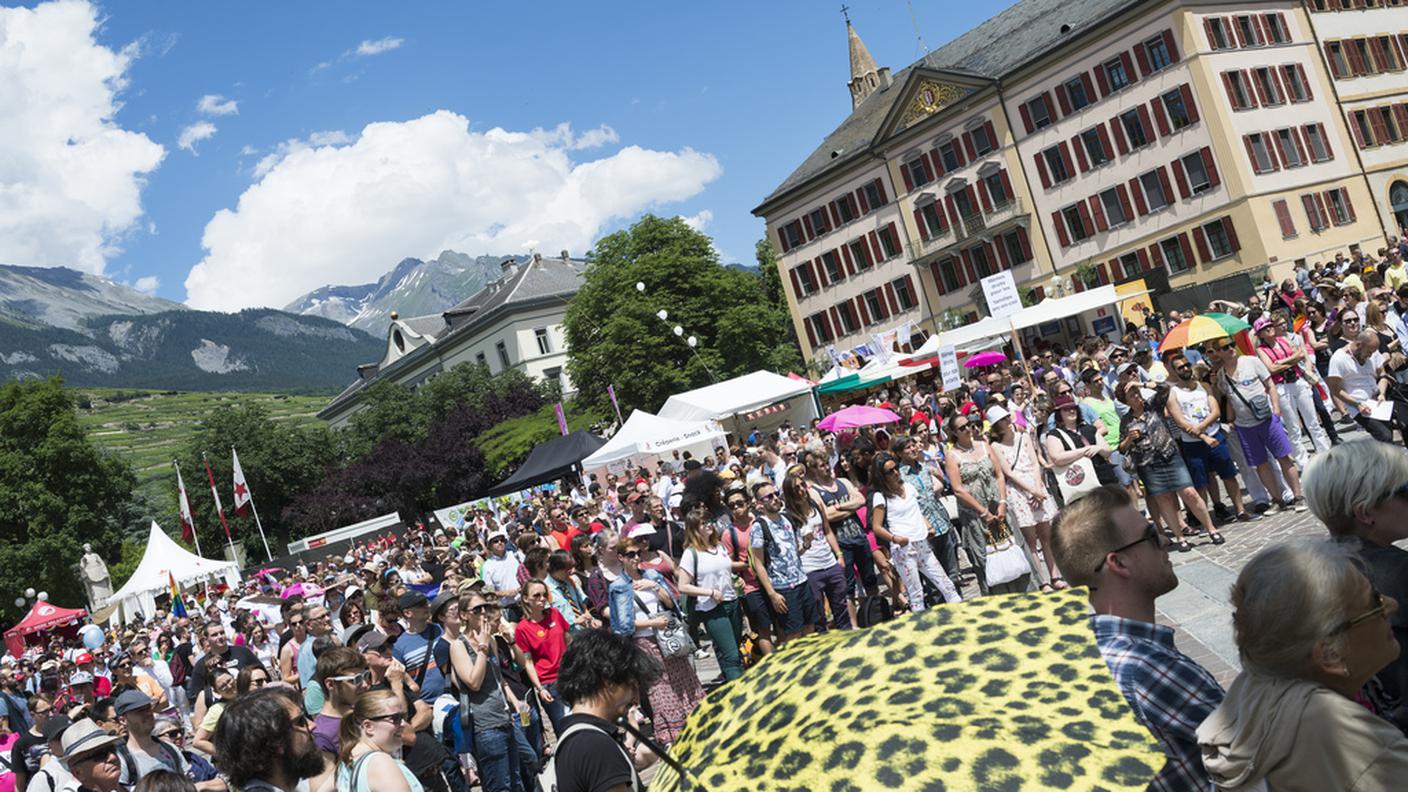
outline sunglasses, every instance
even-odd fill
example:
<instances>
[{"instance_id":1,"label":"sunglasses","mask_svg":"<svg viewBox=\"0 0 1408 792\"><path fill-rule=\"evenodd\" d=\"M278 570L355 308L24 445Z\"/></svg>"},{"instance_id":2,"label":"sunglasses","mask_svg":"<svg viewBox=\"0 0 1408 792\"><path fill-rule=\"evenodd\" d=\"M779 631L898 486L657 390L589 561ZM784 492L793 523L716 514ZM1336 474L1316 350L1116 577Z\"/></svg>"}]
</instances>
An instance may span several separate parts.
<instances>
[{"instance_id":1,"label":"sunglasses","mask_svg":"<svg viewBox=\"0 0 1408 792\"><path fill-rule=\"evenodd\" d=\"M778 499L779 495L775 492L762 496L757 499L764 502L769 502Z\"/></svg>"},{"instance_id":2,"label":"sunglasses","mask_svg":"<svg viewBox=\"0 0 1408 792\"><path fill-rule=\"evenodd\" d=\"M965 423L966 424L958 424L953 426L953 431L957 432L961 432L969 430L971 428L969 424Z\"/></svg>"},{"instance_id":3,"label":"sunglasses","mask_svg":"<svg viewBox=\"0 0 1408 792\"><path fill-rule=\"evenodd\" d=\"M727 504L729 508L737 508L744 507L748 504L746 500L730 500Z\"/></svg>"},{"instance_id":4,"label":"sunglasses","mask_svg":"<svg viewBox=\"0 0 1408 792\"><path fill-rule=\"evenodd\" d=\"M630 558L634 559L639 558L641 554L640 551L634 550L619 554L624 558Z\"/></svg>"},{"instance_id":5,"label":"sunglasses","mask_svg":"<svg viewBox=\"0 0 1408 792\"><path fill-rule=\"evenodd\" d=\"M499 605L486 603L475 606L471 608L471 611L475 613L483 613L495 611L499 611L501 609Z\"/></svg>"},{"instance_id":6,"label":"sunglasses","mask_svg":"<svg viewBox=\"0 0 1408 792\"><path fill-rule=\"evenodd\" d=\"M370 680L370 675L369 671L363 671L356 674L348 675L333 676L328 678L330 681L334 681L359 685L366 683Z\"/></svg>"},{"instance_id":7,"label":"sunglasses","mask_svg":"<svg viewBox=\"0 0 1408 792\"><path fill-rule=\"evenodd\" d=\"M79 765L90 762L101 761L108 759L109 757L116 758L118 753L114 747L108 747L108 748L68 760L70 765Z\"/></svg>"},{"instance_id":8,"label":"sunglasses","mask_svg":"<svg viewBox=\"0 0 1408 792\"><path fill-rule=\"evenodd\" d=\"M368 720L380 722L386 722L398 727L405 724L407 720L405 712L399 712L380 716L369 717Z\"/></svg>"},{"instance_id":9,"label":"sunglasses","mask_svg":"<svg viewBox=\"0 0 1408 792\"><path fill-rule=\"evenodd\" d=\"M1107 552L1095 568L1095 572L1101 572L1109 555L1131 549L1144 542L1152 542L1156 547L1161 546L1161 533L1157 525L1151 521L1147 523L1143 534L1138 539Z\"/></svg>"}]
</instances>

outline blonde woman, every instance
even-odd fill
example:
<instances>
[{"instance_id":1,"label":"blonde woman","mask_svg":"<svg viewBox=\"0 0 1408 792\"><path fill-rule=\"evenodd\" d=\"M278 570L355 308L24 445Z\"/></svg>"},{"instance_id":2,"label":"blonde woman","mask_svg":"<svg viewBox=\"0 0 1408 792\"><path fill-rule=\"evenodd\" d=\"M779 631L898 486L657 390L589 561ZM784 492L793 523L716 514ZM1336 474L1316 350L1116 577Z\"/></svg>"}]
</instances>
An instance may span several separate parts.
<instances>
[{"instance_id":1,"label":"blonde woman","mask_svg":"<svg viewBox=\"0 0 1408 792\"><path fill-rule=\"evenodd\" d=\"M694 597L694 616L709 635L717 661L726 681L738 678L743 671L738 647L743 638L742 612L734 582L734 574L746 566L745 562L733 560L722 543L716 522L705 520L703 511L693 510L684 517L684 549L676 572L677 588L680 593Z\"/></svg>"},{"instance_id":2,"label":"blonde woman","mask_svg":"<svg viewBox=\"0 0 1408 792\"><path fill-rule=\"evenodd\" d=\"M987 412L993 449L1007 483L1006 500L1010 525L1020 530L1025 541L1028 557L1040 588L1045 592L1070 587L1056 569L1050 548L1052 522L1057 512L1056 502L1046 487L1035 440L1028 432L1016 430L1013 416L1001 407L990 407ZM1045 559L1044 566L1032 557L1039 542Z\"/></svg>"},{"instance_id":3,"label":"blonde woman","mask_svg":"<svg viewBox=\"0 0 1408 792\"><path fill-rule=\"evenodd\" d=\"M409 718L403 698L389 690L376 690L361 694L349 715L343 718L340 728L340 748L336 778L336 792L423 792L423 787L399 757L406 742L414 742L414 733L409 727Z\"/></svg>"}]
</instances>

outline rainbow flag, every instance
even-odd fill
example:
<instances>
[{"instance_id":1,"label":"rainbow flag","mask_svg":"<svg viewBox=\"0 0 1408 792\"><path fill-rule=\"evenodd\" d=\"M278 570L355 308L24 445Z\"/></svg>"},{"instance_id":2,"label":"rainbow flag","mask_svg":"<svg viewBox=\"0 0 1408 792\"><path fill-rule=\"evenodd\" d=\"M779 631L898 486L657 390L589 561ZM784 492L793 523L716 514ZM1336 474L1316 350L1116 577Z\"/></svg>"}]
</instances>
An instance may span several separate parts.
<instances>
[{"instance_id":1,"label":"rainbow flag","mask_svg":"<svg viewBox=\"0 0 1408 792\"><path fill-rule=\"evenodd\" d=\"M172 615L178 618L187 618L187 611L185 606L179 589L174 580L174 575L168 572L171 603L170 610Z\"/></svg>"}]
</instances>

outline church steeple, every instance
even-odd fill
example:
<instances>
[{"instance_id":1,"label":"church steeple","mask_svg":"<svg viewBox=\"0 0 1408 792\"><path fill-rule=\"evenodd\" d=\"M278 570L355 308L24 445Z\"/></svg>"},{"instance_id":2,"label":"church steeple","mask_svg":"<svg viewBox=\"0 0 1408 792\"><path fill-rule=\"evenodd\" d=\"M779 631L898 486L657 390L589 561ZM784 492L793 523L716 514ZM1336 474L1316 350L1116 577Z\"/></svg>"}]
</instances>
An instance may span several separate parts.
<instances>
[{"instance_id":1,"label":"church steeple","mask_svg":"<svg viewBox=\"0 0 1408 792\"><path fill-rule=\"evenodd\" d=\"M851 78L848 84L852 99L853 110L872 94L891 84L892 79L888 67L879 68L847 17L846 23L851 73Z\"/></svg>"}]
</instances>

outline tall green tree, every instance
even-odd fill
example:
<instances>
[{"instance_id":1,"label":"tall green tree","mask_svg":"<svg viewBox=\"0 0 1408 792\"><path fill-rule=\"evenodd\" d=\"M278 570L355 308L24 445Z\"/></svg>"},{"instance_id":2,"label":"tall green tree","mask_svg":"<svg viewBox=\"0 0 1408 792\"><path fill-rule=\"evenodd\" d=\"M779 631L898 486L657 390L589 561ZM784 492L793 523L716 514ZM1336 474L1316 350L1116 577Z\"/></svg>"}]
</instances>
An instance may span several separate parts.
<instances>
[{"instance_id":1,"label":"tall green tree","mask_svg":"<svg viewBox=\"0 0 1408 792\"><path fill-rule=\"evenodd\" d=\"M142 528L131 497L137 480L127 463L103 453L90 443L78 421L73 402L58 377L47 380L0 385L0 617L12 621L24 614L12 602L28 587L47 590L53 603L68 607L86 606L84 588L74 569L82 554L82 543L91 543L97 553L111 563L119 561L123 532Z\"/></svg>"},{"instance_id":2,"label":"tall green tree","mask_svg":"<svg viewBox=\"0 0 1408 792\"><path fill-rule=\"evenodd\" d=\"M669 395L760 368L785 368L796 357L787 335L774 306L768 301L764 280L752 272L721 266L711 240L676 217L668 220L648 214L628 229L603 237L590 255L583 286L569 305L564 325L570 351L568 370L578 390L577 400L591 407L610 409L606 386L614 385L624 414L634 407L656 411ZM692 334L699 344L692 351L685 341ZM672 330L678 325L684 331L677 337ZM662 320L657 314L663 309L668 317Z\"/></svg>"}]
</instances>

